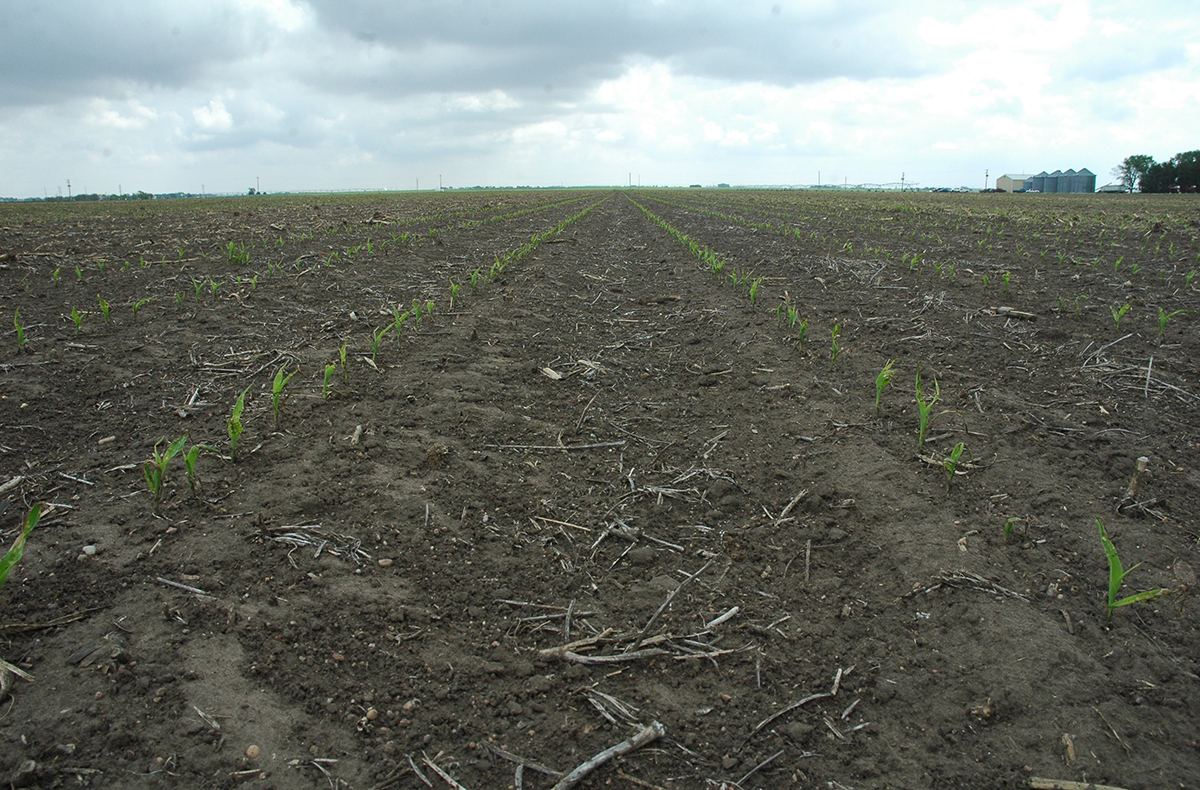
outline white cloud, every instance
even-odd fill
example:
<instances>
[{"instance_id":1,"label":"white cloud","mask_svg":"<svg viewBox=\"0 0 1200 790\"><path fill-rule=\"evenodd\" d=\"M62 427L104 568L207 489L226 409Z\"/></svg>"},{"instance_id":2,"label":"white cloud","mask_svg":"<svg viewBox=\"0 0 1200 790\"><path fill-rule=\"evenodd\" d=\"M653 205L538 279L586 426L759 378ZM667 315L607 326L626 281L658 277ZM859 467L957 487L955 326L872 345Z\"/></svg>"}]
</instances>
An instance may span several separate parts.
<instances>
[{"instance_id":1,"label":"white cloud","mask_svg":"<svg viewBox=\"0 0 1200 790\"><path fill-rule=\"evenodd\" d=\"M193 109L192 114L197 124L206 131L226 131L233 127L233 118L226 109L223 101L219 98L213 98L207 105Z\"/></svg>"}]
</instances>

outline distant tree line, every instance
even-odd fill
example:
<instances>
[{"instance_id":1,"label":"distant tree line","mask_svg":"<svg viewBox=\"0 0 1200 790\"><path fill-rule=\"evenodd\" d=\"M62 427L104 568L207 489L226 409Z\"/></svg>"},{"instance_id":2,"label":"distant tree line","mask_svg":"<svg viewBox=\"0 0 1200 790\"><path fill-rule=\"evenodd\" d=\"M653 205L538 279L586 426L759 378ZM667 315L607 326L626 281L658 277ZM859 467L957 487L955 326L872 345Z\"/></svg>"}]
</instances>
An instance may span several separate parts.
<instances>
[{"instance_id":1,"label":"distant tree line","mask_svg":"<svg viewBox=\"0 0 1200 790\"><path fill-rule=\"evenodd\" d=\"M1200 191L1200 149L1177 154L1167 161L1157 163L1150 155L1134 155L1126 157L1112 172L1127 188L1145 193L1191 192Z\"/></svg>"}]
</instances>

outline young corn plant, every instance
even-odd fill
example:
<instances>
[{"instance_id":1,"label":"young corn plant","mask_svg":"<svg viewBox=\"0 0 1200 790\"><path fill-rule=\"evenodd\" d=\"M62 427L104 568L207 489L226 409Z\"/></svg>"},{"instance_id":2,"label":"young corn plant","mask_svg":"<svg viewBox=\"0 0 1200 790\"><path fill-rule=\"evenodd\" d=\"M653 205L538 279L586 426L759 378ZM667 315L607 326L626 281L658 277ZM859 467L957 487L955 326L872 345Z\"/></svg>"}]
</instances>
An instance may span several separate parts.
<instances>
[{"instance_id":1,"label":"young corn plant","mask_svg":"<svg viewBox=\"0 0 1200 790\"><path fill-rule=\"evenodd\" d=\"M144 462L143 467L144 475L147 486L154 499L154 512L159 513L165 486L168 466L171 460L183 450L188 438L186 433L169 444L164 452L159 453L159 446L164 440L157 442L154 448L152 458Z\"/></svg>"},{"instance_id":2,"label":"young corn plant","mask_svg":"<svg viewBox=\"0 0 1200 790\"><path fill-rule=\"evenodd\" d=\"M23 555L24 548L28 537L36 527L42 516L51 510L52 506L42 503L35 503L31 508L19 533L10 547L0 560L0 589L2 589L12 568L19 562Z\"/></svg>"},{"instance_id":3,"label":"young corn plant","mask_svg":"<svg viewBox=\"0 0 1200 790\"><path fill-rule=\"evenodd\" d=\"M1117 328L1119 328L1121 321L1129 310L1133 303L1128 303L1119 308L1114 307L1110 308L1111 313Z\"/></svg>"},{"instance_id":4,"label":"young corn plant","mask_svg":"<svg viewBox=\"0 0 1200 790\"><path fill-rule=\"evenodd\" d=\"M152 297L146 297L135 302L132 307L133 320L136 322L139 310L146 305L152 302Z\"/></svg>"},{"instance_id":5,"label":"young corn plant","mask_svg":"<svg viewBox=\"0 0 1200 790\"><path fill-rule=\"evenodd\" d=\"M374 362L380 345L383 339L393 326L392 324L386 324L373 331L371 343L371 361Z\"/></svg>"},{"instance_id":6,"label":"young corn plant","mask_svg":"<svg viewBox=\"0 0 1200 790\"><path fill-rule=\"evenodd\" d=\"M946 490L948 494L951 483L956 472L963 453L968 450L966 444L962 442L959 442L954 445L949 455L942 460L942 464L946 477Z\"/></svg>"},{"instance_id":7,"label":"young corn plant","mask_svg":"<svg viewBox=\"0 0 1200 790\"><path fill-rule=\"evenodd\" d=\"M840 334L840 325L835 324L831 333L831 354L830 369L833 370L836 359L843 350L837 341Z\"/></svg>"},{"instance_id":8,"label":"young corn plant","mask_svg":"<svg viewBox=\"0 0 1200 790\"><path fill-rule=\"evenodd\" d=\"M110 304L105 300L101 296L97 295L99 306L103 316L103 321L105 325L110 324Z\"/></svg>"},{"instance_id":9,"label":"young corn plant","mask_svg":"<svg viewBox=\"0 0 1200 790\"><path fill-rule=\"evenodd\" d=\"M230 416L227 420L227 433L230 440L230 459L236 462L237 443L243 432L243 426L241 420L245 404L245 399L250 389L249 385L240 394L235 402Z\"/></svg>"},{"instance_id":10,"label":"young corn plant","mask_svg":"<svg viewBox=\"0 0 1200 790\"><path fill-rule=\"evenodd\" d=\"M451 279L449 283L450 289L450 308L453 309L461 286L460 284Z\"/></svg>"},{"instance_id":11,"label":"young corn plant","mask_svg":"<svg viewBox=\"0 0 1200 790\"><path fill-rule=\"evenodd\" d=\"M18 350L22 349L28 341L25 335L25 328L21 323L19 317L19 308L16 308L14 312L14 325L17 337L17 342Z\"/></svg>"},{"instance_id":12,"label":"young corn plant","mask_svg":"<svg viewBox=\"0 0 1200 790\"><path fill-rule=\"evenodd\" d=\"M1163 342L1166 326L1170 319L1178 315L1190 312L1189 310L1180 309L1167 313L1160 307L1157 308L1158 316L1158 332L1157 341L1160 346Z\"/></svg>"},{"instance_id":13,"label":"young corn plant","mask_svg":"<svg viewBox=\"0 0 1200 790\"><path fill-rule=\"evenodd\" d=\"M757 297L760 286L765 278L761 276L753 279L750 285L748 294L752 305L755 305L757 301Z\"/></svg>"},{"instance_id":14,"label":"young corn plant","mask_svg":"<svg viewBox=\"0 0 1200 790\"><path fill-rule=\"evenodd\" d=\"M52 273L52 281L55 286L58 286L60 281L60 268L56 268Z\"/></svg>"},{"instance_id":15,"label":"young corn plant","mask_svg":"<svg viewBox=\"0 0 1200 790\"><path fill-rule=\"evenodd\" d=\"M342 370L345 381L348 382L349 378L347 364L348 340L344 339L342 346L339 349L339 363Z\"/></svg>"},{"instance_id":16,"label":"young corn plant","mask_svg":"<svg viewBox=\"0 0 1200 790\"><path fill-rule=\"evenodd\" d=\"M289 381L300 372L298 368L290 374L285 375L286 365L282 365L277 371L272 383L272 400L273 422L277 426L283 404L286 398L284 394L284 389Z\"/></svg>"},{"instance_id":17,"label":"young corn plant","mask_svg":"<svg viewBox=\"0 0 1200 790\"><path fill-rule=\"evenodd\" d=\"M77 335L82 333L82 327L86 313L80 311L76 308L72 308L70 316L75 326Z\"/></svg>"},{"instance_id":18,"label":"young corn plant","mask_svg":"<svg viewBox=\"0 0 1200 790\"><path fill-rule=\"evenodd\" d=\"M926 401L922 386L920 370L918 366L915 386L917 403L919 412L919 422L918 447L923 447L929 428L939 415L933 415L931 411L940 398L940 386L935 378L935 393L931 399Z\"/></svg>"},{"instance_id":19,"label":"young corn plant","mask_svg":"<svg viewBox=\"0 0 1200 790\"><path fill-rule=\"evenodd\" d=\"M1110 618L1114 609L1136 603L1152 601L1172 593L1170 589L1162 588L1140 592L1133 595L1118 599L1118 594L1126 576L1142 563L1139 563L1128 569L1123 568L1116 549L1107 534L1103 519L1096 518L1096 522L1109 567L1109 582L1107 594L1107 616Z\"/></svg>"},{"instance_id":20,"label":"young corn plant","mask_svg":"<svg viewBox=\"0 0 1200 790\"><path fill-rule=\"evenodd\" d=\"M201 452L208 452L217 453L216 449L208 445L200 444L196 444L191 446L183 456L189 484L193 493L197 493L201 487L201 481L196 470L196 466L197 460Z\"/></svg>"},{"instance_id":21,"label":"young corn plant","mask_svg":"<svg viewBox=\"0 0 1200 790\"><path fill-rule=\"evenodd\" d=\"M875 383L876 390L875 407L875 413L878 417L880 410L880 402L883 390L891 383L895 371L894 368L895 359L891 359L885 364L877 376Z\"/></svg>"},{"instance_id":22,"label":"young corn plant","mask_svg":"<svg viewBox=\"0 0 1200 790\"><path fill-rule=\"evenodd\" d=\"M330 363L325 366L322 394L323 399L327 400L329 394L330 382L337 369L337 365L333 363Z\"/></svg>"}]
</instances>

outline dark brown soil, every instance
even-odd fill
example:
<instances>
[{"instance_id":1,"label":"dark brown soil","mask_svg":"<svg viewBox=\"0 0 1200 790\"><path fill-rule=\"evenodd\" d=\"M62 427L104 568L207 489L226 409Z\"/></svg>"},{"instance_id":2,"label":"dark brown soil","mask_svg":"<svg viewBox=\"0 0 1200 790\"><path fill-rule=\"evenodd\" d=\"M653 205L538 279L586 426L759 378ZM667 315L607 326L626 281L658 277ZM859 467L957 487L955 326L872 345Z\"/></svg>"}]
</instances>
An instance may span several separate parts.
<instances>
[{"instance_id":1,"label":"dark brown soil","mask_svg":"<svg viewBox=\"0 0 1200 790\"><path fill-rule=\"evenodd\" d=\"M1193 198L689 192L531 192L0 206L0 503L0 536L8 546L33 502L53 504L2 591L0 656L28 673L0 706L0 781L30 787L412 788L461 787L549 789L555 777L658 722L663 736L595 770L579 788L1029 788L1037 777L1140 789L1200 787L1198 624L1190 599L1200 528L1200 281L1200 203ZM183 433L202 445L195 491L176 457L157 513L141 465ZM1102 519L1130 575L1119 595L1164 588L1170 595L1105 612L1109 573L1096 521ZM917 370L937 418L918 448ZM226 419L247 387L244 429L232 460ZM372 354L372 333L429 300L433 311L386 334ZM274 418L271 383L280 368L296 374ZM877 373L892 359L896 375L875 409ZM1122 501L1140 456L1149 460L1132 504ZM942 466L957 442L966 445L952 482Z\"/></svg>"}]
</instances>

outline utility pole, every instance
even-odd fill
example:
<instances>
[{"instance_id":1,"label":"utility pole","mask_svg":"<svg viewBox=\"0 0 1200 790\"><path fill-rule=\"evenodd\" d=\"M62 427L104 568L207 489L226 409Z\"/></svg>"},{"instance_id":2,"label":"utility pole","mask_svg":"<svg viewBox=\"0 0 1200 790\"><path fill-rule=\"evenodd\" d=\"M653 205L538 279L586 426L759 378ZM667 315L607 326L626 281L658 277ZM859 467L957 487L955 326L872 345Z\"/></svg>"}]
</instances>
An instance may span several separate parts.
<instances>
[{"instance_id":1,"label":"utility pole","mask_svg":"<svg viewBox=\"0 0 1200 790\"><path fill-rule=\"evenodd\" d=\"M415 179L416 187L416 191L419 191L419 177Z\"/></svg>"},{"instance_id":2,"label":"utility pole","mask_svg":"<svg viewBox=\"0 0 1200 790\"><path fill-rule=\"evenodd\" d=\"M442 183L442 175L439 174L439 191L442 191L443 188Z\"/></svg>"},{"instance_id":3,"label":"utility pole","mask_svg":"<svg viewBox=\"0 0 1200 790\"><path fill-rule=\"evenodd\" d=\"M260 179L257 175L256 178L256 194L260 193L261 191L260 183Z\"/></svg>"},{"instance_id":4,"label":"utility pole","mask_svg":"<svg viewBox=\"0 0 1200 790\"><path fill-rule=\"evenodd\" d=\"M985 191L988 187L989 174L989 170L985 168L985 176L984 189Z\"/></svg>"},{"instance_id":5,"label":"utility pole","mask_svg":"<svg viewBox=\"0 0 1200 790\"><path fill-rule=\"evenodd\" d=\"M903 192L905 188L905 174L906 173L902 172L901 185L901 191Z\"/></svg>"},{"instance_id":6,"label":"utility pole","mask_svg":"<svg viewBox=\"0 0 1200 790\"><path fill-rule=\"evenodd\" d=\"M66 182L67 183L68 191L68 200L72 199L71 190L71 186L69 178L68 178Z\"/></svg>"}]
</instances>

